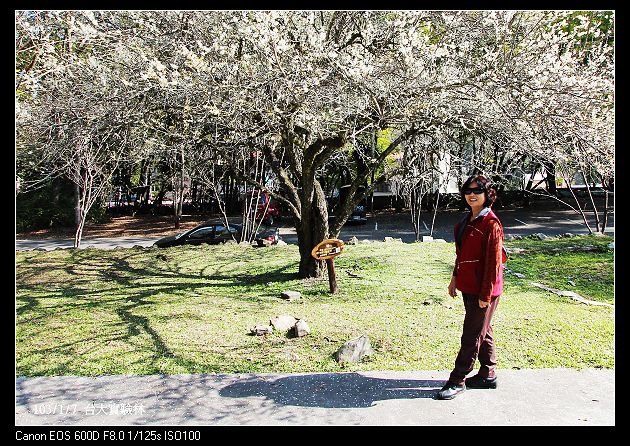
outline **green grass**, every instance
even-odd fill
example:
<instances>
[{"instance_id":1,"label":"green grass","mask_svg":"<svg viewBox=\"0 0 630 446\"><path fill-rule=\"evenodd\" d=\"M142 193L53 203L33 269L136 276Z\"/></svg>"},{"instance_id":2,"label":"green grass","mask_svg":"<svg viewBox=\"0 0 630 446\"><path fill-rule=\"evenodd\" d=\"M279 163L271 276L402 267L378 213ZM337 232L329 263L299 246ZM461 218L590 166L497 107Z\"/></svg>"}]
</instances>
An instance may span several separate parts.
<instances>
[{"instance_id":1,"label":"green grass","mask_svg":"<svg viewBox=\"0 0 630 446\"><path fill-rule=\"evenodd\" d=\"M607 247L613 239L609 237L591 236L580 236L576 237L545 240L527 239L511 241L505 246L524 249L522 253L511 253L508 268L514 272L524 274L526 280L538 282L557 289L574 291L588 299L606 303L614 304L614 285L613 250Z\"/></svg>"},{"instance_id":2,"label":"green grass","mask_svg":"<svg viewBox=\"0 0 630 446\"><path fill-rule=\"evenodd\" d=\"M178 247L165 249L69 250L16 252L16 373L23 376L181 373L314 372L373 370L449 370L458 350L464 311L461 299L448 297L446 290L455 256L453 243L376 243L347 246L343 254L335 260L339 293L330 295L327 278L304 280L296 279L299 257L296 245L259 249L235 246ZM565 240L508 242L508 246L527 249L521 254L512 254L508 267L527 276L523 280L508 274L494 323L500 368L570 367L614 368L614 308L589 306L532 287L530 280L574 291L585 297L614 304L613 252L605 248L610 238L580 237ZM260 337L249 335L249 329L257 324L267 324L272 316L286 314L307 320L312 334L298 339L279 332ZM360 363L340 366L332 355L346 340L368 333L376 354ZM603 248L596 252L552 251L566 242L573 246L595 245ZM283 290L301 291L303 300L288 302L278 297ZM574 277L575 287L560 286L567 277Z\"/></svg>"}]
</instances>

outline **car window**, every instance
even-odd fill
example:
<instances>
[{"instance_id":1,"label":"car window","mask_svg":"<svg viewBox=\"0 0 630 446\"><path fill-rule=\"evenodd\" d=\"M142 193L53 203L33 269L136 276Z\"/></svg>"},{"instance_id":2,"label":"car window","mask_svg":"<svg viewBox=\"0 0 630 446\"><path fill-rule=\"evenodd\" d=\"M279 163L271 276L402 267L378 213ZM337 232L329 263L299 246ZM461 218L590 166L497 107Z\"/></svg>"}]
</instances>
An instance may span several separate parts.
<instances>
[{"instance_id":1,"label":"car window","mask_svg":"<svg viewBox=\"0 0 630 446\"><path fill-rule=\"evenodd\" d=\"M237 229L236 228L231 226L227 227L227 228L222 225L217 225L216 230L217 230L217 234L224 235L228 235L237 233Z\"/></svg>"},{"instance_id":2,"label":"car window","mask_svg":"<svg viewBox=\"0 0 630 446\"><path fill-rule=\"evenodd\" d=\"M194 239L201 239L213 237L212 236L214 230L214 226L207 226L209 227L204 227L199 229L195 231L190 234L189 238Z\"/></svg>"}]
</instances>

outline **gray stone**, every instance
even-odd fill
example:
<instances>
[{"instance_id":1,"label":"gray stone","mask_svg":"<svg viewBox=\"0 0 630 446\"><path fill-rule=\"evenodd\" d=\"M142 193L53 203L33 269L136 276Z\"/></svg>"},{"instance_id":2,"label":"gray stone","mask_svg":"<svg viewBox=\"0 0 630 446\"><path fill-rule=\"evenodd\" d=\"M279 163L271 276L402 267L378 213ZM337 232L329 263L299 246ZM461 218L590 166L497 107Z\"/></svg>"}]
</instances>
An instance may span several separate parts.
<instances>
[{"instance_id":1,"label":"gray stone","mask_svg":"<svg viewBox=\"0 0 630 446\"><path fill-rule=\"evenodd\" d=\"M422 236L422 242L431 242L433 241L433 237L431 236Z\"/></svg>"},{"instance_id":2,"label":"gray stone","mask_svg":"<svg viewBox=\"0 0 630 446\"><path fill-rule=\"evenodd\" d=\"M302 298L301 293L296 291L284 290L286 291L282 291L281 296L284 299L286 299L290 301L297 300Z\"/></svg>"},{"instance_id":3,"label":"gray stone","mask_svg":"<svg viewBox=\"0 0 630 446\"><path fill-rule=\"evenodd\" d=\"M349 245L358 245L359 243L358 237L354 236L350 238L347 243Z\"/></svg>"},{"instance_id":4,"label":"gray stone","mask_svg":"<svg viewBox=\"0 0 630 446\"><path fill-rule=\"evenodd\" d=\"M539 283L535 282L531 282L531 286L532 285L545 290L553 293L560 296L567 297L582 303L589 305L604 306L613 308L615 307L611 304L589 300L572 291L561 290L555 289Z\"/></svg>"},{"instance_id":5,"label":"gray stone","mask_svg":"<svg viewBox=\"0 0 630 446\"><path fill-rule=\"evenodd\" d=\"M615 247L615 246L614 242L612 242L606 246L610 249L614 249Z\"/></svg>"},{"instance_id":6,"label":"gray stone","mask_svg":"<svg viewBox=\"0 0 630 446\"><path fill-rule=\"evenodd\" d=\"M521 279L525 278L525 275L521 273L513 273L513 275L520 279Z\"/></svg>"},{"instance_id":7,"label":"gray stone","mask_svg":"<svg viewBox=\"0 0 630 446\"><path fill-rule=\"evenodd\" d=\"M278 240L277 244L275 245L280 246L285 246L288 244L283 240Z\"/></svg>"},{"instance_id":8,"label":"gray stone","mask_svg":"<svg viewBox=\"0 0 630 446\"><path fill-rule=\"evenodd\" d=\"M574 237L574 234L567 232L568 233L564 233L563 236L564 237L568 238L573 237Z\"/></svg>"},{"instance_id":9,"label":"gray stone","mask_svg":"<svg viewBox=\"0 0 630 446\"><path fill-rule=\"evenodd\" d=\"M289 315L281 315L279 316L275 316L270 319L270 323L276 330L283 331L287 331L295 325L298 320L294 317Z\"/></svg>"},{"instance_id":10,"label":"gray stone","mask_svg":"<svg viewBox=\"0 0 630 446\"><path fill-rule=\"evenodd\" d=\"M362 335L345 343L335 354L336 361L340 363L351 362L359 362L366 356L374 355L374 351L371 346L369 338L367 335Z\"/></svg>"},{"instance_id":11,"label":"gray stone","mask_svg":"<svg viewBox=\"0 0 630 446\"><path fill-rule=\"evenodd\" d=\"M258 336L269 334L273 333L273 327L269 325L257 325L250 329L251 333Z\"/></svg>"},{"instance_id":12,"label":"gray stone","mask_svg":"<svg viewBox=\"0 0 630 446\"><path fill-rule=\"evenodd\" d=\"M301 337L305 336L310 333L310 329L305 320L299 319L294 325L292 330L295 337Z\"/></svg>"}]
</instances>

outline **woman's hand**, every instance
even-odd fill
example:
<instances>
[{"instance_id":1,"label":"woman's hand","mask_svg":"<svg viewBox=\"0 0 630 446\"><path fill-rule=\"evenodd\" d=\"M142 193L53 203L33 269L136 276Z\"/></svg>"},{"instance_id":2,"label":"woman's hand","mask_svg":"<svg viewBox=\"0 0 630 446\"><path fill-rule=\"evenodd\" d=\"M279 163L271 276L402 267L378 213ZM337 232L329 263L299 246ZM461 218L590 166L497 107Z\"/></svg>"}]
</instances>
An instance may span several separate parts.
<instances>
[{"instance_id":1,"label":"woman's hand","mask_svg":"<svg viewBox=\"0 0 630 446\"><path fill-rule=\"evenodd\" d=\"M456 287L456 276L452 276L451 280L448 286L448 293L451 297L455 297L457 296Z\"/></svg>"},{"instance_id":2,"label":"woman's hand","mask_svg":"<svg viewBox=\"0 0 630 446\"><path fill-rule=\"evenodd\" d=\"M486 308L490 303L490 302L479 299L478 301L479 303L479 307L482 308Z\"/></svg>"}]
</instances>

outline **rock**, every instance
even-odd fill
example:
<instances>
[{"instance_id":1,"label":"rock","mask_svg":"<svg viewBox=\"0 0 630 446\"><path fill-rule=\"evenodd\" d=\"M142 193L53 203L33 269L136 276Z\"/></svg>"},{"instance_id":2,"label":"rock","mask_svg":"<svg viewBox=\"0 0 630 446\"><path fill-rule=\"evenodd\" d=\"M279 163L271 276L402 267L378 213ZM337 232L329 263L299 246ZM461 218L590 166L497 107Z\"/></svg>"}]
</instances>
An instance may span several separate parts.
<instances>
[{"instance_id":1,"label":"rock","mask_svg":"<svg viewBox=\"0 0 630 446\"><path fill-rule=\"evenodd\" d=\"M433 242L436 243L446 243L446 240L444 239L434 239Z\"/></svg>"},{"instance_id":2,"label":"rock","mask_svg":"<svg viewBox=\"0 0 630 446\"><path fill-rule=\"evenodd\" d=\"M614 242L612 242L606 246L610 249L614 249L615 248L614 244L615 246Z\"/></svg>"},{"instance_id":3,"label":"rock","mask_svg":"<svg viewBox=\"0 0 630 446\"><path fill-rule=\"evenodd\" d=\"M433 300L429 299L428 299L424 301L423 300L423 305L429 305L433 304Z\"/></svg>"},{"instance_id":4,"label":"rock","mask_svg":"<svg viewBox=\"0 0 630 446\"><path fill-rule=\"evenodd\" d=\"M433 237L431 236L422 236L422 242L431 242L433 241Z\"/></svg>"},{"instance_id":5,"label":"rock","mask_svg":"<svg viewBox=\"0 0 630 446\"><path fill-rule=\"evenodd\" d=\"M570 233L566 232L568 233L564 233L562 236L567 238L574 237L574 234Z\"/></svg>"},{"instance_id":6,"label":"rock","mask_svg":"<svg viewBox=\"0 0 630 446\"><path fill-rule=\"evenodd\" d=\"M283 240L278 240L277 244L275 245L280 246L285 246L288 244Z\"/></svg>"},{"instance_id":7,"label":"rock","mask_svg":"<svg viewBox=\"0 0 630 446\"><path fill-rule=\"evenodd\" d=\"M299 355L296 354L296 353L289 351L284 351L278 356L282 359L288 361L296 361L300 359Z\"/></svg>"},{"instance_id":8,"label":"rock","mask_svg":"<svg viewBox=\"0 0 630 446\"><path fill-rule=\"evenodd\" d=\"M525 278L525 275L521 273L513 273L513 275L520 279L521 279Z\"/></svg>"},{"instance_id":9,"label":"rock","mask_svg":"<svg viewBox=\"0 0 630 446\"><path fill-rule=\"evenodd\" d=\"M257 325L250 329L251 333L258 336L269 334L273 333L273 327L269 325Z\"/></svg>"},{"instance_id":10,"label":"rock","mask_svg":"<svg viewBox=\"0 0 630 446\"><path fill-rule=\"evenodd\" d=\"M301 293L296 291L284 290L286 291L282 291L281 296L281 298L291 301L297 300L302 298Z\"/></svg>"},{"instance_id":11,"label":"rock","mask_svg":"<svg viewBox=\"0 0 630 446\"><path fill-rule=\"evenodd\" d=\"M359 243L358 237L354 236L350 238L347 243L349 245L358 245Z\"/></svg>"},{"instance_id":12,"label":"rock","mask_svg":"<svg viewBox=\"0 0 630 446\"><path fill-rule=\"evenodd\" d=\"M353 362L359 362L366 356L374 355L374 351L371 346L370 341L367 335L362 335L357 338L351 340L345 343L335 354L335 358L338 363Z\"/></svg>"},{"instance_id":13,"label":"rock","mask_svg":"<svg viewBox=\"0 0 630 446\"><path fill-rule=\"evenodd\" d=\"M294 317L289 315L282 315L280 316L275 316L270 319L270 323L276 330L283 331L287 331L295 325L298 320Z\"/></svg>"},{"instance_id":14,"label":"rock","mask_svg":"<svg viewBox=\"0 0 630 446\"><path fill-rule=\"evenodd\" d=\"M299 319L295 324L292 329L292 334L296 337L301 337L305 336L310 333L310 330L308 325L305 320Z\"/></svg>"},{"instance_id":15,"label":"rock","mask_svg":"<svg viewBox=\"0 0 630 446\"><path fill-rule=\"evenodd\" d=\"M576 286L575 282L571 280L567 280L567 283L572 286Z\"/></svg>"},{"instance_id":16,"label":"rock","mask_svg":"<svg viewBox=\"0 0 630 446\"><path fill-rule=\"evenodd\" d=\"M589 300L572 291L561 290L555 289L539 283L531 282L531 286L532 285L545 290L553 293L557 295L570 298L588 305L606 306L609 307L614 308L614 305L606 303Z\"/></svg>"}]
</instances>

